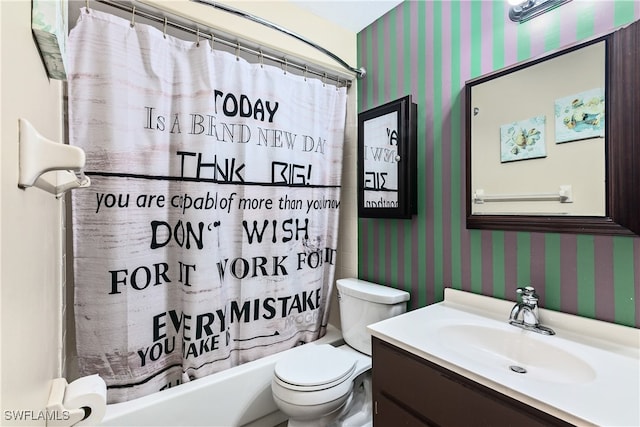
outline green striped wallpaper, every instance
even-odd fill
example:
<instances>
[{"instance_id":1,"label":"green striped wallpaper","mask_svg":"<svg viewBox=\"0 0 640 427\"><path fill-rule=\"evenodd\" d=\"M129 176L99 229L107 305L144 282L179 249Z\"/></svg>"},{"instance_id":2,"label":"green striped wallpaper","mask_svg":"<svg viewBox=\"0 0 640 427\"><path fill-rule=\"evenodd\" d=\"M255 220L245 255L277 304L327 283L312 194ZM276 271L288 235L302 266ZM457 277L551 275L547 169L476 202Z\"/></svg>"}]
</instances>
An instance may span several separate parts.
<instances>
[{"instance_id":1,"label":"green striped wallpaper","mask_svg":"<svg viewBox=\"0 0 640 427\"><path fill-rule=\"evenodd\" d=\"M408 290L411 294L411 309L442 301L445 286L514 300L516 287L528 284L535 286L541 296L541 306L640 328L640 238L470 230L465 228L464 195L463 87L466 80L584 39L601 34L640 18L639 1L573 1L523 24L509 21L507 1L405 1L358 34L358 65L367 68L367 77L358 83L358 109L362 111L411 93L418 106L418 215L411 220L359 219L359 278Z\"/></svg>"}]
</instances>

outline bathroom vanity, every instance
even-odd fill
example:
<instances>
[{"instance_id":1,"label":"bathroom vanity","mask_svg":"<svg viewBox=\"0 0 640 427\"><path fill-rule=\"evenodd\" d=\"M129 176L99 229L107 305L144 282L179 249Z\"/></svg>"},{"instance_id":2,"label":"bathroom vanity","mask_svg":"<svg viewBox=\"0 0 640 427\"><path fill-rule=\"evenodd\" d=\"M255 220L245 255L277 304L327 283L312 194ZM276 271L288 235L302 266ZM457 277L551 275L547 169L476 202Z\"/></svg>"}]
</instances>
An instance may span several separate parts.
<instances>
[{"instance_id":1,"label":"bathroom vanity","mask_svg":"<svg viewBox=\"0 0 640 427\"><path fill-rule=\"evenodd\" d=\"M446 288L445 301L369 326L373 344L373 381L374 423L376 427L394 426L491 426L640 425L640 330L628 327L548 310L540 309L541 324L555 329L556 335L548 336L509 325L508 318L513 302Z\"/></svg>"},{"instance_id":2,"label":"bathroom vanity","mask_svg":"<svg viewBox=\"0 0 640 427\"><path fill-rule=\"evenodd\" d=\"M523 426L570 426L571 424L543 412L456 373L374 337L373 342L373 386L374 418L376 426L471 426L475 425L492 426L514 425Z\"/></svg>"}]
</instances>

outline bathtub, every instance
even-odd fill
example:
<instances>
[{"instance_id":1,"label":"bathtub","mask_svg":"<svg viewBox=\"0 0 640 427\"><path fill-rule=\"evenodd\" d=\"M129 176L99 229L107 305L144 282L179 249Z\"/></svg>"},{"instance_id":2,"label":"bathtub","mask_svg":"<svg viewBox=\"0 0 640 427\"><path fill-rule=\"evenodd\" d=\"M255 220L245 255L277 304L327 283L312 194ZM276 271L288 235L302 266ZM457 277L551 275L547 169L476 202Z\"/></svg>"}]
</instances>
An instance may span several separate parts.
<instances>
[{"instance_id":1,"label":"bathtub","mask_svg":"<svg viewBox=\"0 0 640 427\"><path fill-rule=\"evenodd\" d=\"M294 348L287 351L265 357L218 373L156 393L126 402L108 405L101 425L106 426L227 426L272 427L287 420L284 414L277 409L271 394L271 381L275 363L285 354L296 351L300 348ZM327 343L338 345L342 343L341 332L329 324L325 337L309 345Z\"/></svg>"}]
</instances>

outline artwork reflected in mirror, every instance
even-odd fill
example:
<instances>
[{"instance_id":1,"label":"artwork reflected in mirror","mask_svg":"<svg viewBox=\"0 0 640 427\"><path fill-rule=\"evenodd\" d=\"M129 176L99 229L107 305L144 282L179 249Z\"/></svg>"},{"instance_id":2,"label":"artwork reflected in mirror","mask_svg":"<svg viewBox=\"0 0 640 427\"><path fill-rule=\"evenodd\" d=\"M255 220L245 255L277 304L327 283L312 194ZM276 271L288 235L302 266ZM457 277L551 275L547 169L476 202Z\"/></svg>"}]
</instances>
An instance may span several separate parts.
<instances>
[{"instance_id":1,"label":"artwork reflected in mirror","mask_svg":"<svg viewBox=\"0 0 640 427\"><path fill-rule=\"evenodd\" d=\"M556 143L562 143L591 138L596 137L604 138L605 108L604 90L600 88L562 98L555 101L555 121Z\"/></svg>"},{"instance_id":2,"label":"artwork reflected in mirror","mask_svg":"<svg viewBox=\"0 0 640 427\"><path fill-rule=\"evenodd\" d=\"M410 95L358 114L358 211L360 217L377 218L410 218L416 211L416 104L412 103Z\"/></svg>"},{"instance_id":3,"label":"artwork reflected in mirror","mask_svg":"<svg viewBox=\"0 0 640 427\"><path fill-rule=\"evenodd\" d=\"M546 157L546 136L545 125L546 117L543 115L500 126L501 163L512 161Z\"/></svg>"}]
</instances>

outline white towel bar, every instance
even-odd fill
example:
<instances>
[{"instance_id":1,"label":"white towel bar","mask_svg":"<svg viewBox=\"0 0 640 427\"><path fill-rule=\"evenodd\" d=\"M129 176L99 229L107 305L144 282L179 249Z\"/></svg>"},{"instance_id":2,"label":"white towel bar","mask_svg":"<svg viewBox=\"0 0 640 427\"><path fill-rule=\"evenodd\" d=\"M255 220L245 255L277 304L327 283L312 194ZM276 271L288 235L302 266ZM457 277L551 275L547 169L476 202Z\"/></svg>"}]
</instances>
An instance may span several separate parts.
<instances>
[{"instance_id":1,"label":"white towel bar","mask_svg":"<svg viewBox=\"0 0 640 427\"><path fill-rule=\"evenodd\" d=\"M572 189L571 185L561 185L559 191L554 193L543 193L521 194L504 194L486 195L483 189L477 189L473 195L473 202L477 204L482 204L486 202L537 201L558 201L561 203L573 203L572 194Z\"/></svg>"}]
</instances>

